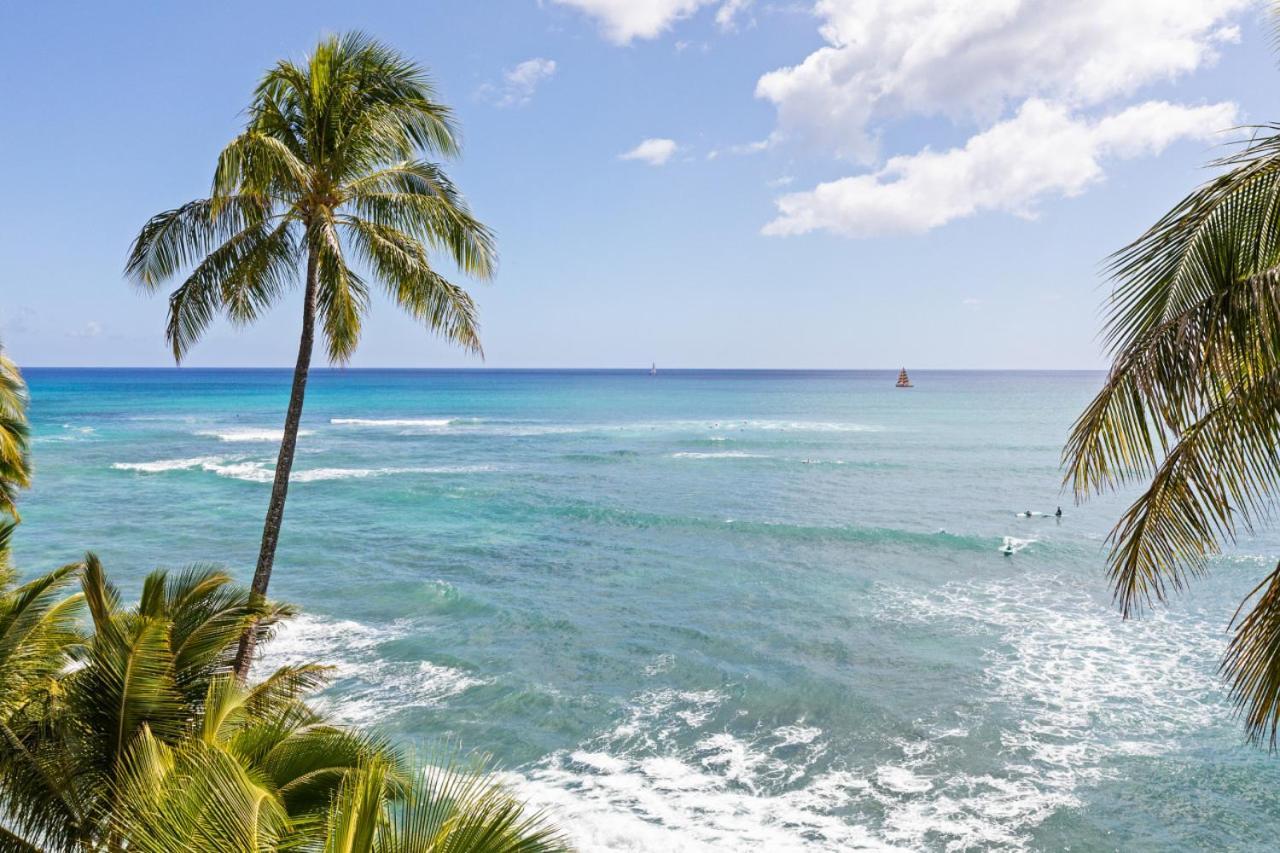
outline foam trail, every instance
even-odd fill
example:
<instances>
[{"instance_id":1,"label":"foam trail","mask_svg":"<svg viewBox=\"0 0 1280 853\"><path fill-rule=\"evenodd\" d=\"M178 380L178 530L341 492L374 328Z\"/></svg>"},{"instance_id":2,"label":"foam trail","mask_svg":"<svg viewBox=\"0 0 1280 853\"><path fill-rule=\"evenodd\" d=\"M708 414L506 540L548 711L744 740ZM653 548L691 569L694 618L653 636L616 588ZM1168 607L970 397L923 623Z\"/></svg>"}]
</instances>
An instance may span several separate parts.
<instances>
[{"instance_id":1,"label":"foam trail","mask_svg":"<svg viewBox=\"0 0 1280 853\"><path fill-rule=\"evenodd\" d=\"M1209 727L1232 724L1231 706L1214 674L1225 640L1213 623L1189 625L1160 611L1141 621L1124 621L1080 586L1079 577L1047 575L1028 586L1022 578L952 583L923 595L889 589L880 617L889 621L928 625L931 629L999 636L985 667L985 695L1010 711L997 736L1003 767L995 774L971 775L955 767L947 742L969 732L920 724L927 735L897 743L901 759L877 768L875 796L885 809L883 832L887 839L910 846L957 850L1028 847L1030 831L1056 812L1082 806L1081 792L1115 776L1118 757L1168 754L1171 743L1203 735ZM979 714L974 722L989 723L992 718Z\"/></svg>"},{"instance_id":2,"label":"foam trail","mask_svg":"<svg viewBox=\"0 0 1280 853\"><path fill-rule=\"evenodd\" d=\"M455 421L451 418L331 418L329 422L334 425L373 427L439 427L448 426Z\"/></svg>"},{"instance_id":3,"label":"foam trail","mask_svg":"<svg viewBox=\"0 0 1280 853\"><path fill-rule=\"evenodd\" d=\"M1010 536L1005 536L999 551L1006 555L1013 555L1039 540L1031 539L1022 539Z\"/></svg>"},{"instance_id":4,"label":"foam trail","mask_svg":"<svg viewBox=\"0 0 1280 853\"><path fill-rule=\"evenodd\" d=\"M133 471L141 473L158 473L176 470L183 470L201 467L208 465L220 465L224 460L220 457L194 457L194 458L162 460L143 462L117 462L112 464L112 468L118 470Z\"/></svg>"},{"instance_id":5,"label":"foam trail","mask_svg":"<svg viewBox=\"0 0 1280 853\"><path fill-rule=\"evenodd\" d=\"M230 428L226 429L197 430L196 435L204 437L214 437L224 442L235 443L280 442L283 437L283 429L263 428ZM297 432L300 437L315 434L312 430L301 429Z\"/></svg>"},{"instance_id":6,"label":"foam trail","mask_svg":"<svg viewBox=\"0 0 1280 853\"><path fill-rule=\"evenodd\" d=\"M770 458L763 454L758 454L739 451L725 451L723 452L677 452L672 454L672 458L695 459L761 458Z\"/></svg>"},{"instance_id":7,"label":"foam trail","mask_svg":"<svg viewBox=\"0 0 1280 853\"><path fill-rule=\"evenodd\" d=\"M274 468L269 462L223 457L194 457L190 458L141 462L120 462L111 464L113 469L153 474L172 471L198 469L228 478L257 483L271 483L274 478ZM437 466L354 468L329 467L309 469L294 469L291 473L291 482L300 483L417 474L426 475L437 474L442 475L479 473L497 470L491 465L462 465L458 466Z\"/></svg>"},{"instance_id":8,"label":"foam trail","mask_svg":"<svg viewBox=\"0 0 1280 853\"><path fill-rule=\"evenodd\" d=\"M335 685L321 696L321 703L341 722L360 726L376 725L395 709L443 706L447 700L487 681L463 670L426 661L389 661L379 655L380 646L412 633L414 626L403 620L384 626L373 626L350 620L328 618L304 613L282 624L254 667L254 676L260 676L280 666L318 662L334 667Z\"/></svg>"}]
</instances>

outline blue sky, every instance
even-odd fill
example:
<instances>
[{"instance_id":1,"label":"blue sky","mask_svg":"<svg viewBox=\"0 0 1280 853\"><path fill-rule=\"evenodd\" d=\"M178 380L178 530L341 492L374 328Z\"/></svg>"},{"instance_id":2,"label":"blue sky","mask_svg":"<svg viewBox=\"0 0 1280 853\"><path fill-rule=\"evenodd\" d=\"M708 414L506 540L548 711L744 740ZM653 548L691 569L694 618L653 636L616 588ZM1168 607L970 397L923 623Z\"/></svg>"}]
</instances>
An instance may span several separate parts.
<instances>
[{"instance_id":1,"label":"blue sky","mask_svg":"<svg viewBox=\"0 0 1280 853\"><path fill-rule=\"evenodd\" d=\"M136 293L120 276L128 243L149 215L206 194L216 153L238 130L255 79L277 57L301 57L321 34L361 28L427 65L463 125L466 149L453 171L478 214L497 231L502 265L494 283L477 286L488 366L828 367L1083 368L1103 366L1096 335L1105 291L1099 263L1191 188L1226 138L1212 133L1227 124L1275 119L1278 73L1261 4L1247 0L1049 0L746 2L737 0L513 0L357 4L311 0L300 2L189 4L6 4L0 36L4 206L0 206L0 334L14 358L27 365L165 365L164 300ZM256 328L216 326L190 356L191 365L291 365L301 310L296 292ZM377 300L354 366L477 366Z\"/></svg>"}]
</instances>

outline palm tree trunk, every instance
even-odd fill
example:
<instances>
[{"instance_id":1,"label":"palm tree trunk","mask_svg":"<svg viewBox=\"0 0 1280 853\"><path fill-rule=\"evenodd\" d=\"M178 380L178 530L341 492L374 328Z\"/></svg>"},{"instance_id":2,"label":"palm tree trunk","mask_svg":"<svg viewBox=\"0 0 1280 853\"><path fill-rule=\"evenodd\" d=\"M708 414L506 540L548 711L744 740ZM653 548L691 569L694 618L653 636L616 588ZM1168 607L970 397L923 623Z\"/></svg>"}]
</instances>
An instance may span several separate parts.
<instances>
[{"instance_id":1,"label":"palm tree trunk","mask_svg":"<svg viewBox=\"0 0 1280 853\"><path fill-rule=\"evenodd\" d=\"M302 332L282 438L275 470L272 491L265 520L259 555L251 587L251 601L261 601L266 596L281 528L290 475L295 453L314 341L314 328L317 309L318 281L317 255L313 248L308 256ZM252 625L242 634L234 665L235 676L242 682L246 679L253 660L254 646L254 633Z\"/></svg>"}]
</instances>

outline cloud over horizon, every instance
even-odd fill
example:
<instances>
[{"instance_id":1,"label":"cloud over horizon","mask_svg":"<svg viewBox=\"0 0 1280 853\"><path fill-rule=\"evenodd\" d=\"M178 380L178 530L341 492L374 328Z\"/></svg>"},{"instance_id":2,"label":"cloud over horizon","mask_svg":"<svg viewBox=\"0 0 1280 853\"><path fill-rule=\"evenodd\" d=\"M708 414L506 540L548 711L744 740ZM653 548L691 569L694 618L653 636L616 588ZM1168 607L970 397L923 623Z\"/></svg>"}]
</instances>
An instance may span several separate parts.
<instances>
[{"instance_id":1,"label":"cloud over horizon","mask_svg":"<svg viewBox=\"0 0 1280 853\"><path fill-rule=\"evenodd\" d=\"M1104 178L1104 161L1157 154L1178 139L1206 139L1237 122L1237 108L1228 102L1192 108L1153 100L1095 122L1073 117L1065 107L1034 98L1024 103L1016 116L970 138L964 146L938 152L926 149L916 154L895 156L876 172L821 183L811 190L787 194L776 200L779 215L761 230L766 236L788 236L822 230L852 238L921 233L979 212L1000 211L1032 219L1036 203L1049 196L1074 197Z\"/></svg>"},{"instance_id":2,"label":"cloud over horizon","mask_svg":"<svg viewBox=\"0 0 1280 853\"><path fill-rule=\"evenodd\" d=\"M775 105L778 119L773 138L875 169L778 198L779 216L764 227L764 234L779 235L824 230L848 236L921 232L981 211L997 210L1030 216L1036 202L1050 196L1073 196L1102 179L1105 160L1157 154L1178 138L1204 139L1238 121L1238 110L1232 103L1193 107L1157 101L1136 106L1124 102L1146 86L1183 77L1217 61L1219 45L1239 41L1238 15L1258 5L1257 0L1081 0L1069 4L1047 0L964 4L934 0L819 0L814 7L825 44L796 64L760 76L755 95ZM886 126L906 118L939 116L977 129L964 145L939 153L927 148L881 160L880 137ZM1132 138L1125 140L1107 130L1123 126Z\"/></svg>"}]
</instances>

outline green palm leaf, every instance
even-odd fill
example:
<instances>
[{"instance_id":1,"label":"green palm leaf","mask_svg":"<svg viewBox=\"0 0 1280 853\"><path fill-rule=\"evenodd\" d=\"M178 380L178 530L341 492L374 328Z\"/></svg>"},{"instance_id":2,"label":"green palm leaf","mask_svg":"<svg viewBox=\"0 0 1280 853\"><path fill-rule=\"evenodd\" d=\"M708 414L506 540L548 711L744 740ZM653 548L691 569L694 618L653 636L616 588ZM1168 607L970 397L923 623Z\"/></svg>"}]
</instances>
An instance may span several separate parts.
<instances>
[{"instance_id":1,"label":"green palm leaf","mask_svg":"<svg viewBox=\"0 0 1280 853\"><path fill-rule=\"evenodd\" d=\"M1068 479L1081 501L1096 492L1135 483L1147 484L1111 533L1110 569L1116 598L1126 617L1186 586L1190 578L1205 571L1220 548L1270 518L1280 474L1280 314L1280 127L1265 127L1239 151L1214 164L1224 172L1189 195L1139 239L1116 254L1111 269L1116 281L1105 334L1115 362L1102 390L1074 425L1064 455ZM1235 622L1235 635L1223 665L1251 739L1275 742L1280 721L1280 613L1273 578L1263 582L1251 612Z\"/></svg>"},{"instance_id":2,"label":"green palm leaf","mask_svg":"<svg viewBox=\"0 0 1280 853\"><path fill-rule=\"evenodd\" d=\"M0 346L0 514L8 514L17 521L19 517L16 505L18 490L30 486L29 431L26 414L28 399L26 386L16 365L6 357Z\"/></svg>"}]
</instances>

